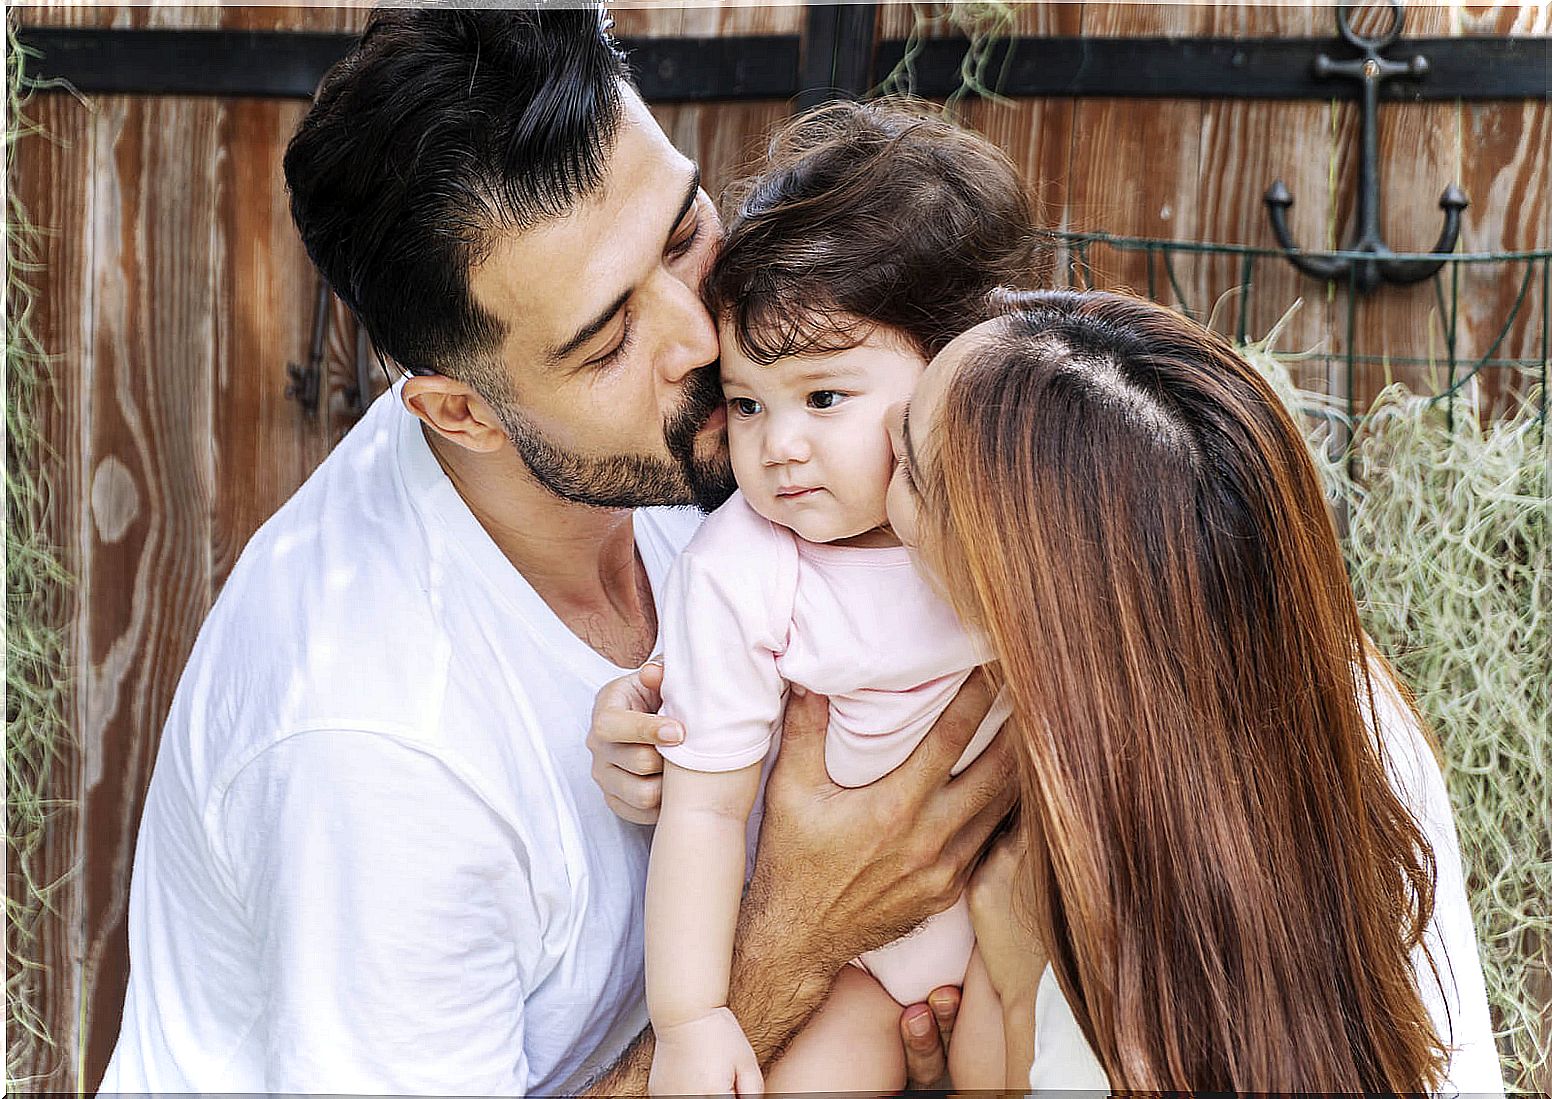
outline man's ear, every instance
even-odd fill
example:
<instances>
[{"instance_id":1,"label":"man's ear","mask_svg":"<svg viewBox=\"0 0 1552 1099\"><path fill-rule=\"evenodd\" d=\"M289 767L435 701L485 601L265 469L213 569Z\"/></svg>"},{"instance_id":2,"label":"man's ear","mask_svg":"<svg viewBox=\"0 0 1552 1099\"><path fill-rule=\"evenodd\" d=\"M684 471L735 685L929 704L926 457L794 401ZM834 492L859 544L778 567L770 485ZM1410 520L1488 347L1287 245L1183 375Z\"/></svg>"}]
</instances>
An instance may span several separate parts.
<instances>
[{"instance_id":1,"label":"man's ear","mask_svg":"<svg viewBox=\"0 0 1552 1099\"><path fill-rule=\"evenodd\" d=\"M508 445L509 439L501 422L489 405L466 383L438 374L410 376L404 383L401 398L407 410L448 441L476 453L492 453Z\"/></svg>"}]
</instances>

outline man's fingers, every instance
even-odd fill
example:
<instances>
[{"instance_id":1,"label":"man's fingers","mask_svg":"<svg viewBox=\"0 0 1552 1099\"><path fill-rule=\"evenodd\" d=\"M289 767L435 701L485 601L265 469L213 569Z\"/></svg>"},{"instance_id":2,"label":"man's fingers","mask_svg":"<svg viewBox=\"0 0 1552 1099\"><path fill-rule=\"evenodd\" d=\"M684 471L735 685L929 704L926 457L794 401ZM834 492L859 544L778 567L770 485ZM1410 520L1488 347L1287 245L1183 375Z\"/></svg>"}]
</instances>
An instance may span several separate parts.
<instances>
[{"instance_id":1,"label":"man's fingers","mask_svg":"<svg viewBox=\"0 0 1552 1099\"><path fill-rule=\"evenodd\" d=\"M986 801L971 819L964 824L944 848L944 857L960 868L959 881L961 889L966 884L978 861L978 857L1019 799L1016 784L1009 781Z\"/></svg>"},{"instance_id":2,"label":"man's fingers","mask_svg":"<svg viewBox=\"0 0 1552 1099\"><path fill-rule=\"evenodd\" d=\"M652 825L656 823L659 814L657 809L647 810L638 810L628 805L618 798L611 795L605 795L606 803L612 812L621 819L633 824Z\"/></svg>"},{"instance_id":3,"label":"man's fingers","mask_svg":"<svg viewBox=\"0 0 1552 1099\"><path fill-rule=\"evenodd\" d=\"M932 1011L925 1005L917 1004L906 1008L901 1018L901 1034L906 1060L908 1088L912 1090L931 1090L941 1083L947 1072L947 1064L944 1046Z\"/></svg>"},{"instance_id":4,"label":"man's fingers","mask_svg":"<svg viewBox=\"0 0 1552 1099\"><path fill-rule=\"evenodd\" d=\"M827 777L824 759L824 735L828 726L829 708L827 697L812 693L791 691L786 706L778 765L793 769L811 783Z\"/></svg>"},{"instance_id":5,"label":"man's fingers","mask_svg":"<svg viewBox=\"0 0 1552 1099\"><path fill-rule=\"evenodd\" d=\"M951 780L950 787L956 791L964 791L964 796L973 804L985 803L1015 784L1017 780L1017 755L1016 738L1007 725L995 736L980 755L963 771Z\"/></svg>"},{"instance_id":6,"label":"man's fingers","mask_svg":"<svg viewBox=\"0 0 1552 1099\"><path fill-rule=\"evenodd\" d=\"M602 713L613 711L626 711L647 715L656 714L661 706L662 665L648 664L637 670L607 683L600 689L595 698L593 712L595 720Z\"/></svg>"},{"instance_id":7,"label":"man's fingers","mask_svg":"<svg viewBox=\"0 0 1552 1099\"><path fill-rule=\"evenodd\" d=\"M663 758L653 745L615 745L609 755L609 764L631 775L647 777L659 775L663 772Z\"/></svg>"},{"instance_id":8,"label":"man's fingers","mask_svg":"<svg viewBox=\"0 0 1552 1099\"><path fill-rule=\"evenodd\" d=\"M940 716L922 743L913 753L906 765L940 780L948 775L972 739L989 710L994 696L992 684L984 669L977 668L969 676L954 699Z\"/></svg>"},{"instance_id":9,"label":"man's fingers","mask_svg":"<svg viewBox=\"0 0 1552 1099\"><path fill-rule=\"evenodd\" d=\"M960 990L953 986L946 986L935 990L929 995L928 1005L931 1010L943 1048L947 1050L950 1044L955 1022L961 1001Z\"/></svg>"}]
</instances>

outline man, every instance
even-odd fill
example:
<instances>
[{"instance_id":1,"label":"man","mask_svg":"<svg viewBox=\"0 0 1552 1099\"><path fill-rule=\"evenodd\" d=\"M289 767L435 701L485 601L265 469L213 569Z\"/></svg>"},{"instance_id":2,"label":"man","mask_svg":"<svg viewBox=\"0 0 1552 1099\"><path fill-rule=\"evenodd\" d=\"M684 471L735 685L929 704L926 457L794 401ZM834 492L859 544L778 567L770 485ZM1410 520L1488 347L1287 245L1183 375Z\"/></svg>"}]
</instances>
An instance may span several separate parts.
<instances>
[{"instance_id":1,"label":"man","mask_svg":"<svg viewBox=\"0 0 1552 1099\"><path fill-rule=\"evenodd\" d=\"M399 1093L643 1093L651 1051L643 1000L641 908L650 832L617 816L592 781L587 722L596 691L646 660L656 637L655 590L698 519L675 504L716 502L728 489L713 328L697 293L719 229L694 167L672 148L635 93L596 12L417 11L377 11L359 45L329 76L285 156L294 216L311 257L382 348L412 375L392 389L249 544L202 630L170 712L141 827L130 899L131 974L122 1032L102 1090ZM822 775L823 704L792 705L782 761L771 778L762 848L741 917L731 1001L761 1058L771 1060L819 1004L840 965L949 904L1010 800L1006 751L991 751L949 786L944 779L989 700L983 685L962 695L916 758L873 788L841 792ZM611 765L611 796L650 810L650 779L632 795Z\"/></svg>"}]
</instances>

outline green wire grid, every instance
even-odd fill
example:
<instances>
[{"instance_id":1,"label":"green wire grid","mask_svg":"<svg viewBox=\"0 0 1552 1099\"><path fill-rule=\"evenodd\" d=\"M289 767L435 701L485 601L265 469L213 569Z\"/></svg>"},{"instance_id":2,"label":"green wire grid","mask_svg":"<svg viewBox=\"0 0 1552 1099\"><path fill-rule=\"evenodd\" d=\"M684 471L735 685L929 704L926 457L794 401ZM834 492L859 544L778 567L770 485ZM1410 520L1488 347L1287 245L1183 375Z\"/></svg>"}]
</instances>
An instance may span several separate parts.
<instances>
[{"instance_id":1,"label":"green wire grid","mask_svg":"<svg viewBox=\"0 0 1552 1099\"><path fill-rule=\"evenodd\" d=\"M1512 370L1536 378L1537 421L1545 425L1549 364L1552 360L1552 249L1539 250L1449 254L1395 253L1388 258L1444 261L1440 271L1431 277L1443 330L1443 359L1361 354L1356 341L1359 295L1354 274L1326 285L1345 286L1345 351L1339 356L1312 356L1318 361L1340 364L1345 370L1343 389L1349 423L1361 423L1362 413L1353 406L1353 380L1359 366L1446 367L1446 385L1431 398L1444 404L1449 424L1454 425L1456 398L1470 381L1487 370ZM1181 256L1239 257L1234 337L1240 346L1256 338L1247 328L1258 264L1287 264L1285 253L1275 248L1124 236L1100 232L1043 231L1040 239L1056 254L1056 278L1071 286L1092 288L1098 285L1092 252L1098 247L1145 256L1147 296L1157 301L1166 286L1183 312L1199 317L1177 273L1175 260ZM1490 264L1504 265L1518 282L1514 303L1480 357L1460 347L1459 315L1461 267ZM1508 358L1496 356L1504 341L1523 316L1531 287L1540 284L1539 357ZM1358 261L1376 258L1368 252L1334 251L1319 254Z\"/></svg>"}]
</instances>

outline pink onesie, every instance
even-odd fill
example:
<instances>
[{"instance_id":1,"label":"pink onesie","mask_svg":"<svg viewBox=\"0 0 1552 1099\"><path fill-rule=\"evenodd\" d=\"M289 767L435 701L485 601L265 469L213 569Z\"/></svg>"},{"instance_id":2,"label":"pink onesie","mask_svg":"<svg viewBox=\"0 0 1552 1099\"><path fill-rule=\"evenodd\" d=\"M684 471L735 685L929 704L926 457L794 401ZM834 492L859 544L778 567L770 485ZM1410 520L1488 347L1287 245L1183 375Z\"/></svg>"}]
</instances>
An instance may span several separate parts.
<instances>
[{"instance_id":1,"label":"pink onesie","mask_svg":"<svg viewBox=\"0 0 1552 1099\"><path fill-rule=\"evenodd\" d=\"M660 750L665 759L685 769L712 772L737 770L765 760L780 732L788 682L829 697L831 709L825 748L827 769L834 782L847 788L870 784L899 765L913 752L973 669L990 659L918 573L904 547L860 548L811 543L762 517L737 493L701 526L672 568L660 609L665 674L662 712L685 724L686 741ZM961 984L974 940L964 899L895 943L864 955L859 961L902 1005L920 1002L937 986ZM957 773L982 752L1008 713L1000 704L989 714L953 770Z\"/></svg>"}]
</instances>

